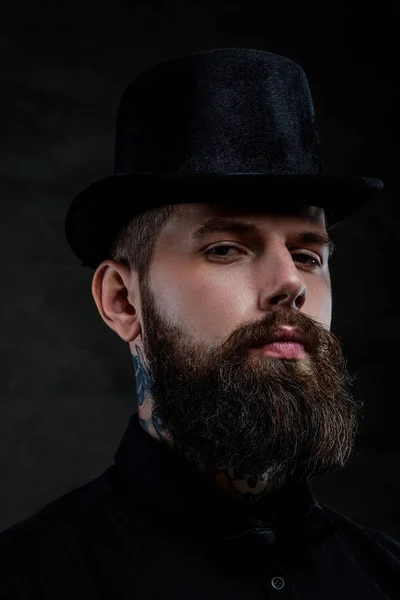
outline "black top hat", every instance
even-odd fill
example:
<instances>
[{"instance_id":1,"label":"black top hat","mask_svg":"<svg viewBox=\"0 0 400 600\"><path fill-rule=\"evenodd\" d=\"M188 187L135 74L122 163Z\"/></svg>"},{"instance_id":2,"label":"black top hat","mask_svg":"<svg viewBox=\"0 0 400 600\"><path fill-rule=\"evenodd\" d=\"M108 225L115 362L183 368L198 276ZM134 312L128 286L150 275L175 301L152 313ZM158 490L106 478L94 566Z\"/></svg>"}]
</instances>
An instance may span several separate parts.
<instances>
[{"instance_id":1,"label":"black top hat","mask_svg":"<svg viewBox=\"0 0 400 600\"><path fill-rule=\"evenodd\" d=\"M249 202L261 206L278 208L286 202L319 206L325 209L329 230L384 188L381 180L328 174L324 171L313 104L305 73L296 63L282 56L254 49L216 49L178 57L159 64L140 74L125 91L121 100L117 120L114 174L89 186L74 199L66 215L65 230L69 245L85 266L95 268L106 259L119 228L139 213L165 203L213 202L232 204L243 209Z\"/></svg>"}]
</instances>

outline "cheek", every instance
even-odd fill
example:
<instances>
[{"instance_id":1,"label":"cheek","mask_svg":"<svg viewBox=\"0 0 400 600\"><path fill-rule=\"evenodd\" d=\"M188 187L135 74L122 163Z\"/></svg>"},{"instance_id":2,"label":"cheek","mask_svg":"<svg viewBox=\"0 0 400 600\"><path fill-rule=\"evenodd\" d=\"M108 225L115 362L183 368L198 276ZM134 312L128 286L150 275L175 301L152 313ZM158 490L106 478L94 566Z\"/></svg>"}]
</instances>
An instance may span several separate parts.
<instances>
[{"instance_id":1,"label":"cheek","mask_svg":"<svg viewBox=\"0 0 400 600\"><path fill-rule=\"evenodd\" d=\"M217 339L231 331L251 307L251 294L244 287L221 282L209 281L205 280L201 283L194 284L185 291L184 299L181 299L183 312L195 330L197 339L209 340L213 338Z\"/></svg>"},{"instance_id":2,"label":"cheek","mask_svg":"<svg viewBox=\"0 0 400 600\"><path fill-rule=\"evenodd\" d=\"M326 325L331 326L332 312L332 297L330 284L329 280L322 280L313 285L309 285L307 293L307 299L302 309L302 311L309 315L318 322Z\"/></svg>"},{"instance_id":3,"label":"cheek","mask_svg":"<svg viewBox=\"0 0 400 600\"><path fill-rule=\"evenodd\" d=\"M233 282L227 278L213 278L203 274L196 279L193 272L191 277L159 278L154 287L156 291L157 303L162 313L166 315L171 324L175 324L189 332L195 342L218 343L221 338L230 334L235 327L251 312L254 301L248 284L244 282L237 286L237 277Z\"/></svg>"}]
</instances>

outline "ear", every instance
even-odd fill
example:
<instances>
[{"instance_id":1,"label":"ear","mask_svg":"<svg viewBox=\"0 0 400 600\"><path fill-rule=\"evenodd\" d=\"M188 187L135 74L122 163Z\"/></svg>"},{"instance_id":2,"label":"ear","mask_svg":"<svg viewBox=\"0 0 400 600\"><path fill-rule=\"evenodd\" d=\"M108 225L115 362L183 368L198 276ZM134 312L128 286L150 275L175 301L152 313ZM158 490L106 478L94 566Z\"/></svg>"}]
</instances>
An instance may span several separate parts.
<instances>
[{"instance_id":1,"label":"ear","mask_svg":"<svg viewBox=\"0 0 400 600\"><path fill-rule=\"evenodd\" d=\"M142 331L139 288L137 274L124 265L113 260L106 260L101 263L96 270L92 282L92 294L101 317L107 325L117 333L124 341L129 342L135 340Z\"/></svg>"}]
</instances>

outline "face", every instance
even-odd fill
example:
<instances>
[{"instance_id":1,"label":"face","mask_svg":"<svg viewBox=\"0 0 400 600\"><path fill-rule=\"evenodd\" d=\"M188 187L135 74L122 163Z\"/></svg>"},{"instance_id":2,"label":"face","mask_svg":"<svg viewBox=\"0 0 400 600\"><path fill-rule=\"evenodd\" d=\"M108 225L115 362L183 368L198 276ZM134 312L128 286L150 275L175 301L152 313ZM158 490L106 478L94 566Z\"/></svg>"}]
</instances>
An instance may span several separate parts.
<instances>
[{"instance_id":1,"label":"face","mask_svg":"<svg viewBox=\"0 0 400 600\"><path fill-rule=\"evenodd\" d=\"M330 332L331 312L331 291L328 261L330 249L314 236L299 238L299 230L327 236L322 208L313 210L310 214L241 212L221 206L201 204L184 204L158 236L148 280L140 285L135 276L120 270L128 290L129 309L114 312L110 325L130 344L137 376L139 411L144 426L150 418L155 432L205 471L211 464L216 471L230 470L235 478L270 482L278 488L289 479L310 478L321 473L343 468L353 449L357 425L357 405L349 390L352 378L347 371L339 340ZM296 327L307 339L304 352L291 358L265 353L257 347L262 337L270 338L283 326ZM216 216L245 222L254 227L225 231L210 231L201 236L194 233L207 221ZM115 281L115 272L108 281Z\"/></svg>"}]
</instances>

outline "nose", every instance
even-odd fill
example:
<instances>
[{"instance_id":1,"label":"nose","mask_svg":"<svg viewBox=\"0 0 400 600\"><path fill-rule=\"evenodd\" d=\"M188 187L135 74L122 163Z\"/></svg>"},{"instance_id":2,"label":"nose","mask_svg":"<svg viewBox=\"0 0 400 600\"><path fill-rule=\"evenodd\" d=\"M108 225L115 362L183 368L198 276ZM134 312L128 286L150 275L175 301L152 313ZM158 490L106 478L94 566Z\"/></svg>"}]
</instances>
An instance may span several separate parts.
<instances>
[{"instance_id":1,"label":"nose","mask_svg":"<svg viewBox=\"0 0 400 600\"><path fill-rule=\"evenodd\" d=\"M306 301L307 293L307 286L301 273L295 263L291 254L287 248L279 246L279 248L271 249L268 253L266 268L267 275L263 300L263 308L269 310L274 310L284 308L296 310L300 310Z\"/></svg>"}]
</instances>

